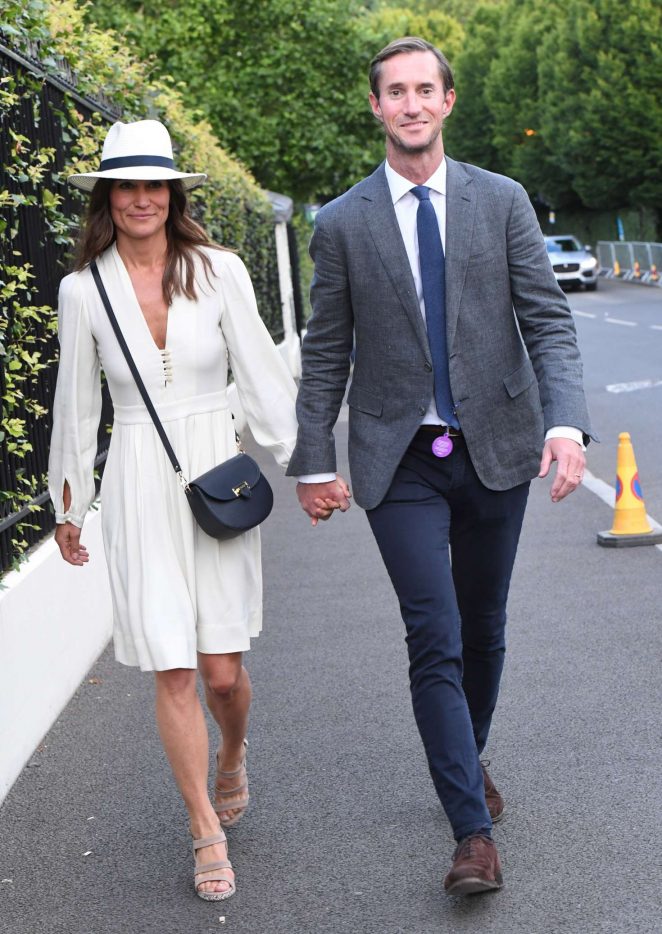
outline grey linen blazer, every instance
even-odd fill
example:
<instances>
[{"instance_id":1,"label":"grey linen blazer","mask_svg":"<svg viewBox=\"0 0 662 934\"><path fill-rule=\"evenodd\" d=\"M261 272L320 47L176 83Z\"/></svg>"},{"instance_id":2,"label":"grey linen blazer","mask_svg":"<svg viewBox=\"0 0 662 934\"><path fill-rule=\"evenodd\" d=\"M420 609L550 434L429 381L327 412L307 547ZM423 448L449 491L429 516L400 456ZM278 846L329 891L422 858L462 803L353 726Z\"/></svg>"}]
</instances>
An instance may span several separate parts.
<instances>
[{"instance_id":1,"label":"grey linen blazer","mask_svg":"<svg viewBox=\"0 0 662 934\"><path fill-rule=\"evenodd\" d=\"M446 278L446 312L451 389L471 460L482 483L492 490L507 490L538 475L545 430L560 425L577 427L589 438L591 431L582 384L582 368L571 311L552 271L537 219L524 189L513 180L447 158ZM355 334L356 354L349 396L349 465L354 498L366 510L379 505L433 395L431 356L425 326L382 164L375 172L318 212L310 248L315 265L311 294L313 312L303 344L303 373L297 402L298 440L287 471L292 476L336 471L334 431L350 371L350 354Z\"/></svg>"}]
</instances>

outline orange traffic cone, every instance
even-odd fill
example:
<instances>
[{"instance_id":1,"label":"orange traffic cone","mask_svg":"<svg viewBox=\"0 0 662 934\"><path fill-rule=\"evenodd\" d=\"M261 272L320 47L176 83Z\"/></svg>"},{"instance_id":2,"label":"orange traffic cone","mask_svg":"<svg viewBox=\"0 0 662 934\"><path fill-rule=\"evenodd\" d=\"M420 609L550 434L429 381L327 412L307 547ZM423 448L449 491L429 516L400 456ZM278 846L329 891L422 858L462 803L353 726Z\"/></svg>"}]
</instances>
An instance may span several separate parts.
<instances>
[{"instance_id":1,"label":"orange traffic cone","mask_svg":"<svg viewBox=\"0 0 662 934\"><path fill-rule=\"evenodd\" d=\"M601 532L597 535L598 544L608 547L624 547L637 545L662 543L662 530L654 532L648 520L638 475L638 471L630 436L627 431L618 435L616 494L613 528L609 531Z\"/></svg>"},{"instance_id":2,"label":"orange traffic cone","mask_svg":"<svg viewBox=\"0 0 662 934\"><path fill-rule=\"evenodd\" d=\"M614 260L613 269L613 274L615 277L619 277L621 273L620 263L616 260Z\"/></svg>"}]
</instances>

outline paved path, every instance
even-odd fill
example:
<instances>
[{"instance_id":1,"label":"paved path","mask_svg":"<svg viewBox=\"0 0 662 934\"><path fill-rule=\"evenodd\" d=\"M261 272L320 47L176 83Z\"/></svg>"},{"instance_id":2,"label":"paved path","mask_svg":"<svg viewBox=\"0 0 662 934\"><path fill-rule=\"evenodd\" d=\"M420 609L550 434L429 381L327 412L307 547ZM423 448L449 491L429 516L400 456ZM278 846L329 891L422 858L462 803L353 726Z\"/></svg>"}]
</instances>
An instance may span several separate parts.
<instances>
[{"instance_id":1,"label":"paved path","mask_svg":"<svg viewBox=\"0 0 662 934\"><path fill-rule=\"evenodd\" d=\"M603 550L594 545L595 531L609 526L609 508L585 490L560 506L549 505L546 483L534 486L512 589L509 652L501 700L489 747L493 775L507 798L507 815L496 831L507 884L500 893L462 901L445 898L441 885L454 843L435 798L410 711L405 652L397 606L360 508L313 530L293 504L293 485L267 463L277 494L277 508L264 530L265 630L248 659L255 690L249 761L252 801L248 816L229 833L239 889L234 899L214 906L193 896L185 815L161 751L152 718L152 677L116 665L108 651L100 658L0 809L0 933L5 934L356 934L560 934L643 934L660 930L660 815L658 790L660 597L662 555L655 549Z\"/></svg>"}]
</instances>

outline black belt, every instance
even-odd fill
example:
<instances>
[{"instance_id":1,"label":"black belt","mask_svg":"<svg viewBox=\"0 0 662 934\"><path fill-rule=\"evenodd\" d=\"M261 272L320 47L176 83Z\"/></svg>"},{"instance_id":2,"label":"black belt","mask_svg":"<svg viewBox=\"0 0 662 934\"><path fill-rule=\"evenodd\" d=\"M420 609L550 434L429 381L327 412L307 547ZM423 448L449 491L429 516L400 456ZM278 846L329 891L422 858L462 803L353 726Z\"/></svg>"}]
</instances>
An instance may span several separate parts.
<instances>
[{"instance_id":1,"label":"black belt","mask_svg":"<svg viewBox=\"0 0 662 934\"><path fill-rule=\"evenodd\" d=\"M444 436L446 435L451 438L457 438L462 437L462 431L451 426L440 425L424 424L419 427L419 431L427 433L431 433L437 436Z\"/></svg>"}]
</instances>

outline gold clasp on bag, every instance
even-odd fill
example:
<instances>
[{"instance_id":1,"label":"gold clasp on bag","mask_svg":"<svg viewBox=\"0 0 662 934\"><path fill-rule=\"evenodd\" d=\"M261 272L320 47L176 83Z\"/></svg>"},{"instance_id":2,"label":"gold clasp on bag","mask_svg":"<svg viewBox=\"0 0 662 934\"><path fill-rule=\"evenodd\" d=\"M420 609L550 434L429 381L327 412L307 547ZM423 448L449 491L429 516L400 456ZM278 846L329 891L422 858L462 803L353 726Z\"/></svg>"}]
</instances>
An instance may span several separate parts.
<instances>
[{"instance_id":1,"label":"gold clasp on bag","mask_svg":"<svg viewBox=\"0 0 662 934\"><path fill-rule=\"evenodd\" d=\"M239 486L231 488L233 492L236 497L239 497L244 489L250 490L250 487L247 481L243 481Z\"/></svg>"}]
</instances>

